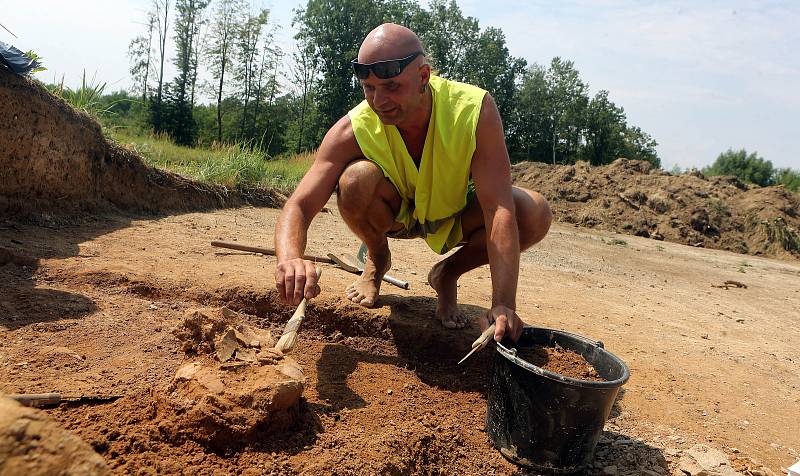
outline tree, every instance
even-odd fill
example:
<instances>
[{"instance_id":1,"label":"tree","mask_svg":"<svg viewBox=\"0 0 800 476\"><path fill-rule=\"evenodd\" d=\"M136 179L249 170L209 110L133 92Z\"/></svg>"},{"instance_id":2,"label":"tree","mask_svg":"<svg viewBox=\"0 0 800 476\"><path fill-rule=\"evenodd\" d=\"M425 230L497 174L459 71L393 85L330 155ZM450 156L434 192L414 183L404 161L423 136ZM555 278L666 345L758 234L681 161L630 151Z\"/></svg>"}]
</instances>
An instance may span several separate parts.
<instances>
[{"instance_id":1,"label":"tree","mask_svg":"<svg viewBox=\"0 0 800 476\"><path fill-rule=\"evenodd\" d=\"M635 160L643 160L649 162L656 168L661 168L661 161L657 154L656 149L658 143L647 133L643 131L638 127L626 127L624 136L625 142L625 146L623 156Z\"/></svg>"},{"instance_id":2,"label":"tree","mask_svg":"<svg viewBox=\"0 0 800 476\"><path fill-rule=\"evenodd\" d=\"M156 19L153 12L147 13L146 29L146 33L131 40L128 50L128 55L131 61L130 71L132 78L132 93L140 92L142 96L142 103L145 104L147 100L147 95L149 88L149 82L151 65L153 32Z\"/></svg>"},{"instance_id":3,"label":"tree","mask_svg":"<svg viewBox=\"0 0 800 476\"><path fill-rule=\"evenodd\" d=\"M240 139L253 139L254 132L251 125L254 121L252 111L248 110L255 95L255 88L258 71L259 44L264 26L268 23L269 11L264 8L255 14L248 9L241 12L235 38L236 45L235 52L236 64L234 68L234 77L237 88L236 93L243 105L240 121L239 132Z\"/></svg>"},{"instance_id":4,"label":"tree","mask_svg":"<svg viewBox=\"0 0 800 476\"><path fill-rule=\"evenodd\" d=\"M548 86L546 79L547 70L539 64L532 64L523 75L517 94L517 105L514 111L514 118L512 122L515 128L513 133L517 140L511 144L510 152L513 160L530 160L546 162L551 154L551 123Z\"/></svg>"},{"instance_id":5,"label":"tree","mask_svg":"<svg viewBox=\"0 0 800 476\"><path fill-rule=\"evenodd\" d=\"M465 82L469 81L473 72L469 63L472 56L478 48L476 41L480 35L480 30L477 19L470 17L464 17L458 5L455 0L432 0L427 11L427 29L419 35L427 48L437 74L452 80Z\"/></svg>"},{"instance_id":6,"label":"tree","mask_svg":"<svg viewBox=\"0 0 800 476\"><path fill-rule=\"evenodd\" d=\"M571 61L563 61L558 56L552 59L550 67L545 76L545 80L549 96L546 102L549 110L550 120L551 154L552 163L566 163L576 160L581 133L584 127L585 110L588 104L587 85L581 80L578 72Z\"/></svg>"},{"instance_id":7,"label":"tree","mask_svg":"<svg viewBox=\"0 0 800 476\"><path fill-rule=\"evenodd\" d=\"M703 169L703 173L708 176L727 175L733 175L744 181L763 186L773 185L775 179L773 166L771 162L762 158L755 152L748 154L744 148L736 151L729 149L727 151L719 155L712 165Z\"/></svg>"},{"instance_id":8,"label":"tree","mask_svg":"<svg viewBox=\"0 0 800 476\"><path fill-rule=\"evenodd\" d=\"M298 41L297 49L292 55L293 62L290 68L291 77L295 87L296 102L299 106L297 125L298 129L295 153L299 153L303 150L303 144L307 130L307 118L311 97L312 89L318 70L318 65L310 50L309 46L303 41Z\"/></svg>"},{"instance_id":9,"label":"tree","mask_svg":"<svg viewBox=\"0 0 800 476\"><path fill-rule=\"evenodd\" d=\"M158 84L156 92L156 102L151 105L151 123L154 129L157 133L161 132L163 128L163 113L162 108L164 77L164 67L166 56L166 44L169 27L169 16L170 0L153 0L152 8L156 23L156 29L158 36L159 69L158 78Z\"/></svg>"},{"instance_id":10,"label":"tree","mask_svg":"<svg viewBox=\"0 0 800 476\"><path fill-rule=\"evenodd\" d=\"M512 57L509 53L502 30L495 28L486 28L475 43L475 49L469 54L467 82L474 84L488 91L494 98L503 121L507 142L513 142L517 140L518 125L514 120L514 109L517 102L516 97L527 63L524 59Z\"/></svg>"},{"instance_id":11,"label":"tree","mask_svg":"<svg viewBox=\"0 0 800 476\"><path fill-rule=\"evenodd\" d=\"M209 41L209 46L206 52L211 75L216 85L216 109L217 141L221 143L223 139L222 107L227 68L230 62L234 41L236 22L241 5L240 0L219 0L210 28Z\"/></svg>"},{"instance_id":12,"label":"tree","mask_svg":"<svg viewBox=\"0 0 800 476\"><path fill-rule=\"evenodd\" d=\"M357 57L359 45L370 31L382 23L385 18L383 10L385 3L379 0L309 0L305 8L296 11L295 21L298 26L298 32L295 38L308 46L309 53L320 69L320 77L315 92L320 119L325 128L331 126L350 109L363 99L363 94L352 72L350 61Z\"/></svg>"},{"instance_id":13,"label":"tree","mask_svg":"<svg viewBox=\"0 0 800 476\"><path fill-rule=\"evenodd\" d=\"M173 81L170 89L169 102L166 109L168 119L164 128L178 144L189 145L193 144L195 133L195 124L193 116L193 86L196 68L195 59L195 49L199 47L197 39L202 21L202 13L208 4L208 0L176 0L175 40L176 54L173 63L178 71L178 75Z\"/></svg>"},{"instance_id":14,"label":"tree","mask_svg":"<svg viewBox=\"0 0 800 476\"><path fill-rule=\"evenodd\" d=\"M599 165L607 162L609 158L616 158L625 155L625 149L626 119L623 109L616 106L608 97L608 91L600 90L590 102L586 111L585 132L585 144L582 157L593 165Z\"/></svg>"},{"instance_id":15,"label":"tree","mask_svg":"<svg viewBox=\"0 0 800 476\"><path fill-rule=\"evenodd\" d=\"M790 191L796 191L800 190L800 172L794 170L789 168L776 169L774 175L774 183L783 185Z\"/></svg>"}]
</instances>

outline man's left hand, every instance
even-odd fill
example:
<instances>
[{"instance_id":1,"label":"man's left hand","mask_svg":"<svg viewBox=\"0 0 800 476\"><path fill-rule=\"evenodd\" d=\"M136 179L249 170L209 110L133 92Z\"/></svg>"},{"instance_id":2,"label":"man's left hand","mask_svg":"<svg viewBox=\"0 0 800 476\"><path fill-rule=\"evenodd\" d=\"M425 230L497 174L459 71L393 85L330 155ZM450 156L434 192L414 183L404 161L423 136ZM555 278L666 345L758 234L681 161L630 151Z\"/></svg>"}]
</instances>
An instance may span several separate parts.
<instances>
[{"instance_id":1,"label":"man's left hand","mask_svg":"<svg viewBox=\"0 0 800 476\"><path fill-rule=\"evenodd\" d=\"M522 334L523 327L523 323L514 310L503 305L496 305L480 318L479 323L482 331L486 329L492 322L496 323L494 338L495 342L500 342L507 336L511 341L516 342Z\"/></svg>"}]
</instances>

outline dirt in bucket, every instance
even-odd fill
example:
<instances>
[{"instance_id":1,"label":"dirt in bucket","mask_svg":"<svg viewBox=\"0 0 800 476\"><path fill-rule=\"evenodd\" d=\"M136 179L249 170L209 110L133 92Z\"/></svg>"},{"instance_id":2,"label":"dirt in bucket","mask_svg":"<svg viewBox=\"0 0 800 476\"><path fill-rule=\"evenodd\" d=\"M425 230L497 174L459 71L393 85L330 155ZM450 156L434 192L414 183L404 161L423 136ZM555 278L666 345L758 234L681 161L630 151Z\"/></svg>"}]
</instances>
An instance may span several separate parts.
<instances>
[{"instance_id":1,"label":"dirt in bucket","mask_svg":"<svg viewBox=\"0 0 800 476\"><path fill-rule=\"evenodd\" d=\"M535 345L535 346L517 350L517 356L526 361L541 368L569 377L582 380L597 381L606 381L597 372L592 365L587 362L580 354L557 345L550 347Z\"/></svg>"}]
</instances>

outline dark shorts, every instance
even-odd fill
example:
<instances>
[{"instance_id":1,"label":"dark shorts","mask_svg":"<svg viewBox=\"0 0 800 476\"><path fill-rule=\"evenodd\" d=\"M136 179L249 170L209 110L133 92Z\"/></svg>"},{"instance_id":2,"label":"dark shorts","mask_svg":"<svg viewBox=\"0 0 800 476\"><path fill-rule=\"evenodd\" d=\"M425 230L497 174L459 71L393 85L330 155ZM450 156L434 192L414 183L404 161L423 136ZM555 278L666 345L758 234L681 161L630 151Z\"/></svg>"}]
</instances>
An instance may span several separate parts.
<instances>
[{"instance_id":1,"label":"dark shorts","mask_svg":"<svg viewBox=\"0 0 800 476\"><path fill-rule=\"evenodd\" d=\"M386 234L387 238L400 239L407 239L424 238L426 235L422 227L419 223L417 223L410 229L405 228L395 231L391 231ZM459 219L458 226L460 226L460 216L473 202L477 200L477 196L474 184L471 180L468 184L466 200L466 204L464 208L454 216Z\"/></svg>"}]
</instances>

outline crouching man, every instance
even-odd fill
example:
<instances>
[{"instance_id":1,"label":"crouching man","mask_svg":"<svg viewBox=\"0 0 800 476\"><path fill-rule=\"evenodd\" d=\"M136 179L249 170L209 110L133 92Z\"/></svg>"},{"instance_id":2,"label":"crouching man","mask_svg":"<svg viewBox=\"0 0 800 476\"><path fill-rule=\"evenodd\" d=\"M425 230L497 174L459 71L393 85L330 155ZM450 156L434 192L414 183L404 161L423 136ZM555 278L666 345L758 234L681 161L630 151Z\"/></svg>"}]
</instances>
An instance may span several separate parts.
<instances>
[{"instance_id":1,"label":"crouching man","mask_svg":"<svg viewBox=\"0 0 800 476\"><path fill-rule=\"evenodd\" d=\"M459 248L432 268L427 279L438 295L436 316L446 328L462 328L468 323L457 307L457 281L462 274L489 263L492 283L492 300L489 311L480 320L481 330L496 321L495 339L518 340L523 325L515 311L520 252L541 240L548 232L553 217L547 202L540 194L511 185L510 166L500 115L492 97L483 89L433 76L419 39L411 30L395 24L383 24L367 35L352 66L366 98L328 131L319 148L316 159L285 206L277 222L275 238L277 256L276 285L282 301L297 305L303 297L314 298L320 291L312 262L302 259L310 223L336 189L341 215L350 229L369 248L364 273L346 289L346 298L369 308L377 303L383 275L392 267L387 238L422 238L433 251L440 254Z\"/></svg>"}]
</instances>

